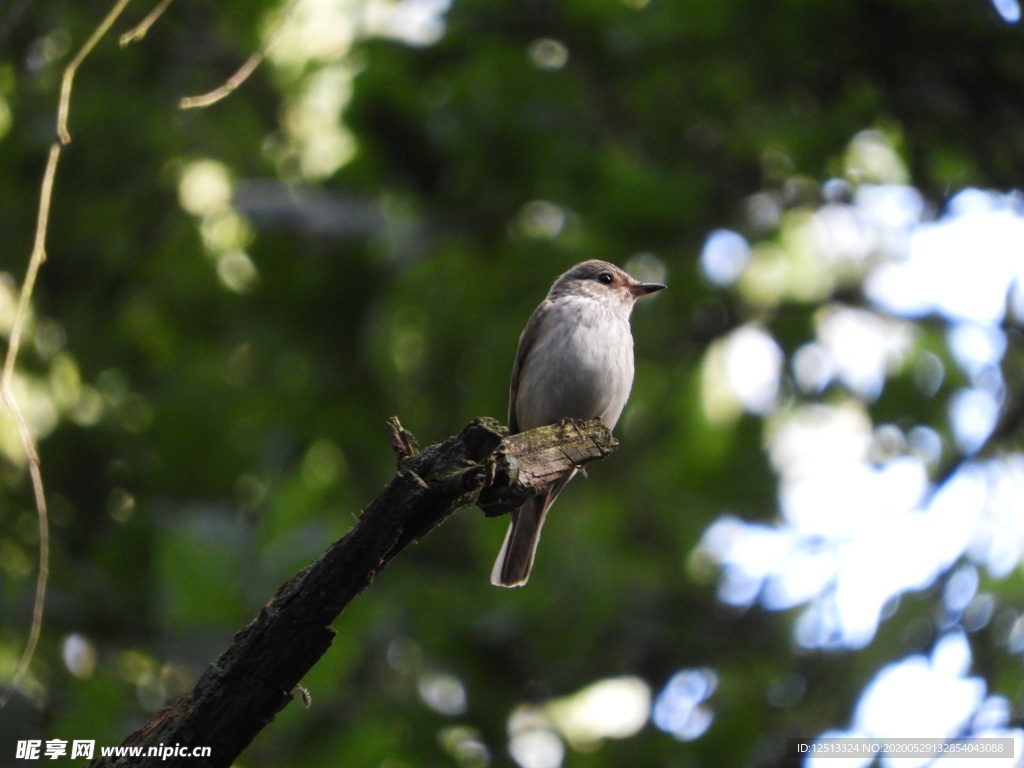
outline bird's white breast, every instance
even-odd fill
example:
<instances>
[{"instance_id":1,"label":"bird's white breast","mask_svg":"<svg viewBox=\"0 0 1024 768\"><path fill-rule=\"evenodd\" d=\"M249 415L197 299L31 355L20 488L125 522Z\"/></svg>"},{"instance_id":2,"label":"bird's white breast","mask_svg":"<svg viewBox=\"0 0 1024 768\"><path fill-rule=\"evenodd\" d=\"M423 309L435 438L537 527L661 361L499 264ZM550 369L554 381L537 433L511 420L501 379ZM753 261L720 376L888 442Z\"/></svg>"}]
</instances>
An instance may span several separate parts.
<instances>
[{"instance_id":1,"label":"bird's white breast","mask_svg":"<svg viewBox=\"0 0 1024 768\"><path fill-rule=\"evenodd\" d=\"M614 427L628 398L634 374L633 342L628 319L630 307L620 307L585 296L563 296L553 301L543 320L538 336L524 361L520 375L516 409L520 429L528 429L565 418L587 419L598 417L610 428Z\"/></svg>"}]
</instances>

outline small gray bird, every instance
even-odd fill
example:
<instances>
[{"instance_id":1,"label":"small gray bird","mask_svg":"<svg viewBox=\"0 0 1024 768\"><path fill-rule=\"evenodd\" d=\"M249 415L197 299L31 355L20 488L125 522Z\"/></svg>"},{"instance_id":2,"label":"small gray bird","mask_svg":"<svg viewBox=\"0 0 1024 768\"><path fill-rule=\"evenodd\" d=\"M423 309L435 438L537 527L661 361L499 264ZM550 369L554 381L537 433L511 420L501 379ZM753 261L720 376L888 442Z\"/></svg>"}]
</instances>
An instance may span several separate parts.
<instances>
[{"instance_id":1,"label":"small gray bird","mask_svg":"<svg viewBox=\"0 0 1024 768\"><path fill-rule=\"evenodd\" d=\"M569 418L583 419L600 418L610 430L615 426L629 396L634 375L633 344L629 320L636 299L663 289L663 284L639 282L617 266L597 259L578 264L556 279L544 301L534 310L521 336L512 372L508 421L513 434ZM545 517L553 502L578 470L572 469L511 514L511 523L490 577L494 586L519 587L528 580Z\"/></svg>"}]
</instances>

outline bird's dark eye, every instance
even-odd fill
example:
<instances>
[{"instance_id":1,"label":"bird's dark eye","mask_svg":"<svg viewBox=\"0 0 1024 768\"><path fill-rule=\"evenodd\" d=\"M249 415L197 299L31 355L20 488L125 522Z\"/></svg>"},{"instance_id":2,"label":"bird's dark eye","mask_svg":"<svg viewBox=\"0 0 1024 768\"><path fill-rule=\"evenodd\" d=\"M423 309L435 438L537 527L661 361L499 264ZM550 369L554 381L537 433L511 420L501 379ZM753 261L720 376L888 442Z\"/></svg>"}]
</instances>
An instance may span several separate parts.
<instances>
[{"instance_id":1,"label":"bird's dark eye","mask_svg":"<svg viewBox=\"0 0 1024 768\"><path fill-rule=\"evenodd\" d=\"M601 283L605 285L610 285L613 283L614 279L612 274L608 272L602 272L597 276L597 280Z\"/></svg>"}]
</instances>

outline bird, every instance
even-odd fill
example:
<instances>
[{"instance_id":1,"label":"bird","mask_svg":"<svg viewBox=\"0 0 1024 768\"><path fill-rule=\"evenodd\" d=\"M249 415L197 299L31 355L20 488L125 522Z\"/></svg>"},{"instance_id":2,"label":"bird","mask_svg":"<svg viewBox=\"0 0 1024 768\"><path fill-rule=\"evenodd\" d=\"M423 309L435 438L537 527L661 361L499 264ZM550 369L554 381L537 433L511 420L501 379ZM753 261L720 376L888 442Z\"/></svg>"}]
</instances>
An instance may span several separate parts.
<instances>
[{"instance_id":1,"label":"bird","mask_svg":"<svg viewBox=\"0 0 1024 768\"><path fill-rule=\"evenodd\" d=\"M511 434L567 420L600 418L610 430L616 425L630 393L634 375L633 341L629 320L636 299L664 289L664 284L637 281L621 268L603 260L590 260L577 264L556 279L542 303L532 313L520 337L512 371L509 396L508 425ZM490 575L494 586L517 587L526 584L533 565L541 530L551 506L579 468L571 469L513 512L505 539Z\"/></svg>"}]
</instances>

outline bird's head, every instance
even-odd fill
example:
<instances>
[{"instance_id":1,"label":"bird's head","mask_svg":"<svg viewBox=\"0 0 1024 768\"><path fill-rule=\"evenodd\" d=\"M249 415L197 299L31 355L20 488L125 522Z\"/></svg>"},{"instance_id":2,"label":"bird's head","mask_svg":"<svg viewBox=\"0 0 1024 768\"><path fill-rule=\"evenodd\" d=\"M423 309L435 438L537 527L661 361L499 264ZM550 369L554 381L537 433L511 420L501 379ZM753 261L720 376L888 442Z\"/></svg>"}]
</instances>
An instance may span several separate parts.
<instances>
[{"instance_id":1,"label":"bird's head","mask_svg":"<svg viewBox=\"0 0 1024 768\"><path fill-rule=\"evenodd\" d=\"M601 260L589 260L576 265L559 277L553 285L549 294L550 300L565 296L582 296L631 308L636 299L664 289L665 284L640 282L615 265Z\"/></svg>"}]
</instances>

